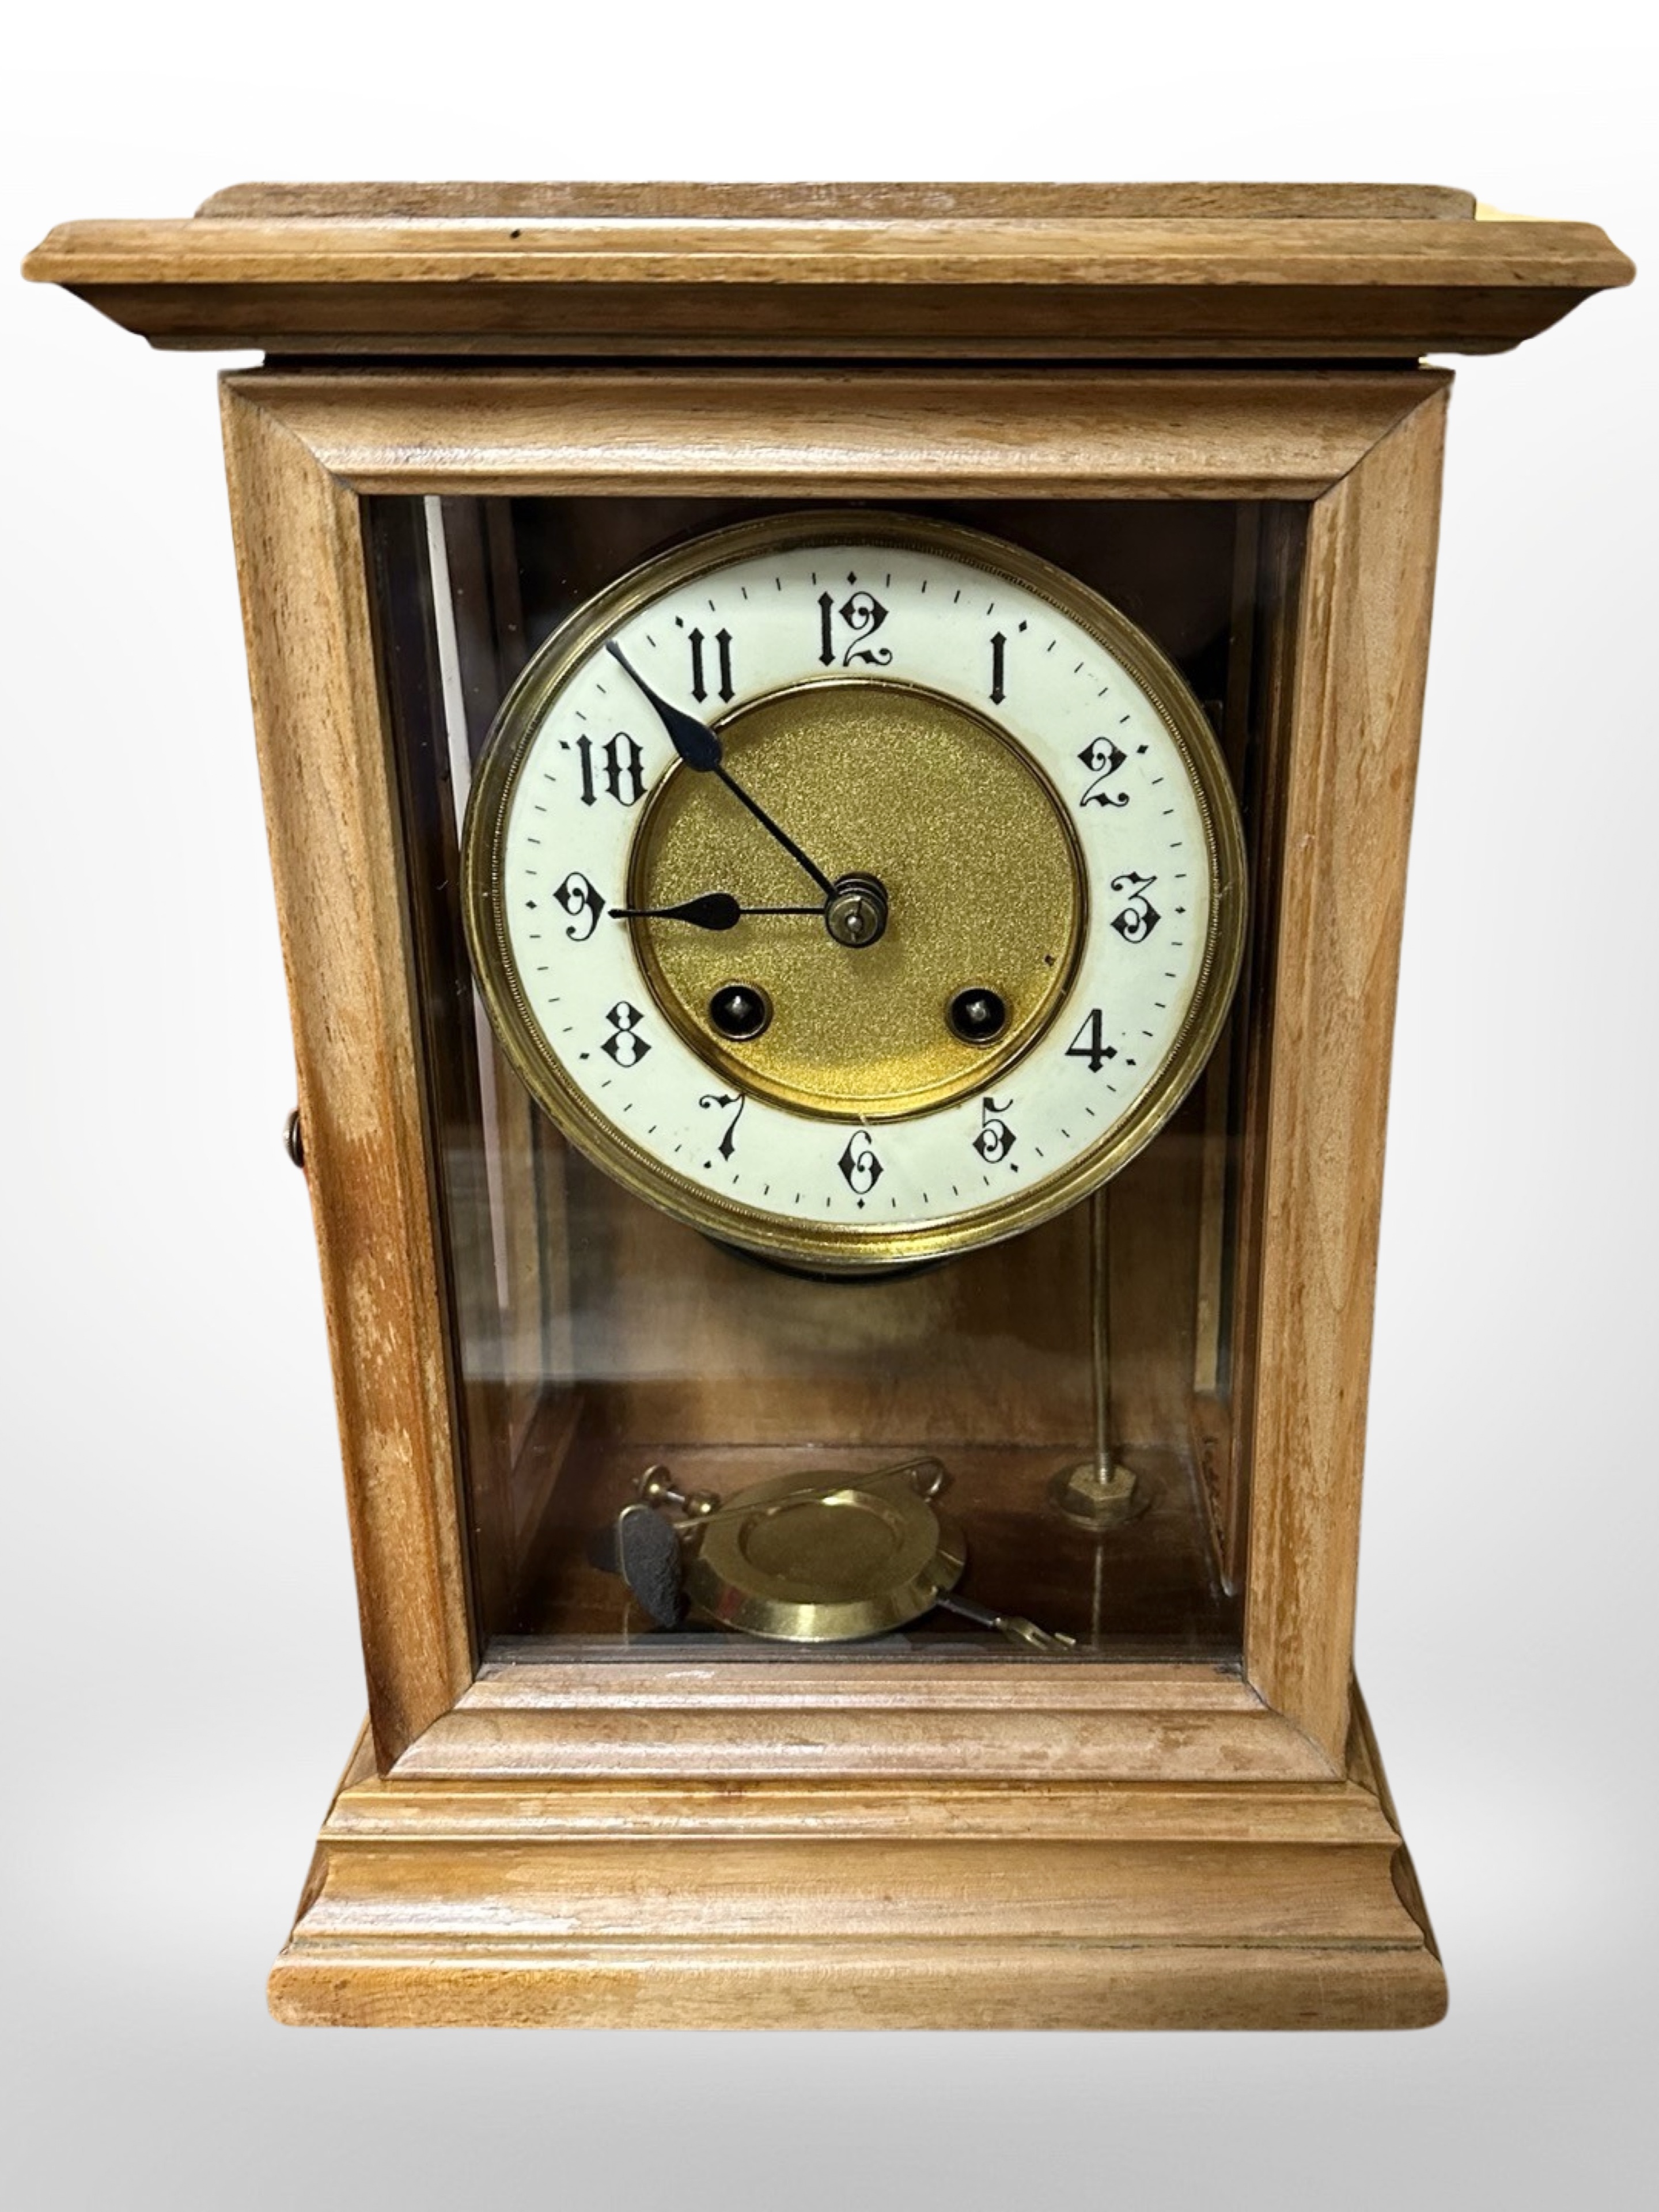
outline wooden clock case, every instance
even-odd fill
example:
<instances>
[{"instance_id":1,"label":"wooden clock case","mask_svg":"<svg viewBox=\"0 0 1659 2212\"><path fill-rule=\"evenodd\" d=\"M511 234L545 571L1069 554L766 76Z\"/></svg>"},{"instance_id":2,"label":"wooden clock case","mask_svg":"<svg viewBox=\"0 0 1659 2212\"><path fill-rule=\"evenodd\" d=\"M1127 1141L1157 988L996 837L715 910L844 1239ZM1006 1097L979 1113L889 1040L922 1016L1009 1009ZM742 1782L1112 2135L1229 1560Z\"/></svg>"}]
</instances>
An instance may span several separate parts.
<instances>
[{"instance_id":1,"label":"wooden clock case","mask_svg":"<svg viewBox=\"0 0 1659 2212\"><path fill-rule=\"evenodd\" d=\"M185 222L75 224L52 234L27 265L161 346L263 348L269 365L223 380L224 422L255 711L355 1546L371 1714L329 1814L270 2000L290 2022L708 2026L1389 2027L1431 2023L1445 2003L1441 1966L1351 1670L1358 1525L1390 1037L1449 376L1422 355L1506 349L1632 270L1596 229L1489 217L1456 191L1381 187L374 186L236 188ZM745 1668L504 1657L489 1639L468 1516L526 1528L546 1510L546 1474L505 1462L459 1477L459 1401L404 842L368 579L366 501L611 496L793 501L1235 501L1252 510L1254 559L1277 608L1257 671L1252 947L1242 1010L1240 1373L1197 1453L1243 1620L1237 1662L906 1664L782 1657Z\"/></svg>"}]
</instances>

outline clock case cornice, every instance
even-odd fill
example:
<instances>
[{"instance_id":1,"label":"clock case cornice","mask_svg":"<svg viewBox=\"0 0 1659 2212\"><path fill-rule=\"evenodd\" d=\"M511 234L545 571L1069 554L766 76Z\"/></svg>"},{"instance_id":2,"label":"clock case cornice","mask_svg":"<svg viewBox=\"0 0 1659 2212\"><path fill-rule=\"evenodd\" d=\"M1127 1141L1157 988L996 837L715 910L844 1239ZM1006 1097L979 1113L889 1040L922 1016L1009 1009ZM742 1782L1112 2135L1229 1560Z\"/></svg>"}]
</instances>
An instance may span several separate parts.
<instances>
[{"instance_id":1,"label":"clock case cornice","mask_svg":"<svg viewBox=\"0 0 1659 2212\"><path fill-rule=\"evenodd\" d=\"M281 357L593 360L681 356L860 360L1412 362L1425 354L1500 352L1546 329L1593 293L1631 282L1633 264L1594 225L1513 218L1449 188L1350 185L252 185L216 193L190 219L75 222L55 228L24 264L28 277L64 286L164 349L257 349Z\"/></svg>"}]
</instances>

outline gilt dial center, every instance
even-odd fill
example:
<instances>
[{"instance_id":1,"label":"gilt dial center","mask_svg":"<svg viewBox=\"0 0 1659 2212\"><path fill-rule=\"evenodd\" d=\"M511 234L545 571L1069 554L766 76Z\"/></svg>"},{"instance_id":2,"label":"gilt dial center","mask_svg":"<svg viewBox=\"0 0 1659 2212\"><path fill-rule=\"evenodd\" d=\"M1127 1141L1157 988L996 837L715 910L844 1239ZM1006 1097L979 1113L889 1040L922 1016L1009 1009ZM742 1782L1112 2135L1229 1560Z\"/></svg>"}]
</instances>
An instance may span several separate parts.
<instances>
[{"instance_id":1,"label":"gilt dial center","mask_svg":"<svg viewBox=\"0 0 1659 2212\"><path fill-rule=\"evenodd\" d=\"M830 878L820 924L799 911L814 888L799 865L713 777L672 767L647 799L634 847L628 907L662 910L719 884L745 909L737 927L719 934L644 915L629 921L642 972L660 1012L733 1085L808 1114L875 1122L922 1113L981 1087L1048 1027L1073 975L1086 911L1075 834L1048 780L999 726L960 702L905 682L844 678L783 686L732 712L718 725L726 767ZM736 972L771 1006L771 1020L751 1037L709 1026L710 999ZM968 976L981 981L1006 1013L994 1042L964 1036L939 1017Z\"/></svg>"}]
</instances>

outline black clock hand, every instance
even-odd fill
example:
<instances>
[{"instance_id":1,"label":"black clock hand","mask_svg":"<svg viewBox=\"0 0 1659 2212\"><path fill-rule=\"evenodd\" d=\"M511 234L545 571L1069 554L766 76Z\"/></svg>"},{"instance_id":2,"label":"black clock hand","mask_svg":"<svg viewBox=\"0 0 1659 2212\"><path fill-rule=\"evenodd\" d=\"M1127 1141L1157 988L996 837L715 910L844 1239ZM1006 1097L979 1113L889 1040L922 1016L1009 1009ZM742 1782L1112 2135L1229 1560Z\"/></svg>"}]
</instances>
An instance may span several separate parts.
<instances>
[{"instance_id":1,"label":"black clock hand","mask_svg":"<svg viewBox=\"0 0 1659 2212\"><path fill-rule=\"evenodd\" d=\"M676 905L657 908L614 908L608 909L611 918L649 918L683 921L708 931L726 931L735 927L741 919L752 915L800 915L823 918L823 906L743 906L729 893L717 891L702 895Z\"/></svg>"},{"instance_id":2,"label":"black clock hand","mask_svg":"<svg viewBox=\"0 0 1659 2212\"><path fill-rule=\"evenodd\" d=\"M834 893L835 884L808 855L737 782L723 764L721 743L718 735L702 722L660 696L630 664L614 640L607 641L606 648L653 706L684 765L698 772L712 772L819 886L828 899Z\"/></svg>"}]
</instances>

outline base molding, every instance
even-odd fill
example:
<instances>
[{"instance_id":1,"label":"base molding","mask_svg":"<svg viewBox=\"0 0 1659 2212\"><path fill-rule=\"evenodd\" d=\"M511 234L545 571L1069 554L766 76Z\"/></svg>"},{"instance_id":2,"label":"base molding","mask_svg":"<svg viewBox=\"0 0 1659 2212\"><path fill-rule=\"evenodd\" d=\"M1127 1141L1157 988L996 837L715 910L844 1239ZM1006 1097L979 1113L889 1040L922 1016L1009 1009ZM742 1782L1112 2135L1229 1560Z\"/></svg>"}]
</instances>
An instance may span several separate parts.
<instances>
[{"instance_id":1,"label":"base molding","mask_svg":"<svg viewBox=\"0 0 1659 2212\"><path fill-rule=\"evenodd\" d=\"M295 1926L270 1979L271 2011L289 2024L708 2027L1378 2028L1430 2026L1444 2012L1445 1979L1362 1714L1353 1732L1347 1773L1328 1783L901 1789L685 1786L635 1790L378 1777L361 1743L325 1823Z\"/></svg>"},{"instance_id":2,"label":"base molding","mask_svg":"<svg viewBox=\"0 0 1659 2212\"><path fill-rule=\"evenodd\" d=\"M1444 1982L1435 1959L1421 1947L1361 1953L1348 1948L1085 1947L1051 1943L971 1947L955 1955L929 1956L931 1947L896 1944L829 1957L826 1946L729 1945L688 1952L622 1944L602 1954L565 1945L536 1954L462 1960L434 1953L418 1960L365 1948L349 1961L285 1953L271 1978L270 2010L284 2024L374 2027L462 2026L669 2028L1092 2029L1373 2029L1430 2027L1444 2014Z\"/></svg>"}]
</instances>

